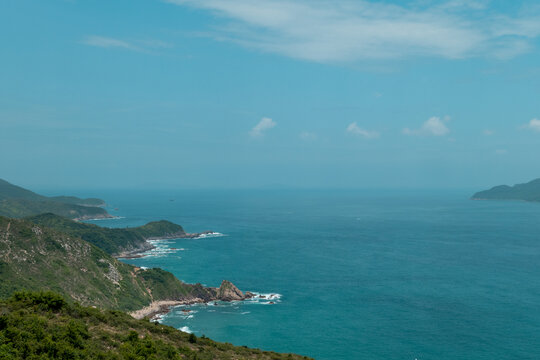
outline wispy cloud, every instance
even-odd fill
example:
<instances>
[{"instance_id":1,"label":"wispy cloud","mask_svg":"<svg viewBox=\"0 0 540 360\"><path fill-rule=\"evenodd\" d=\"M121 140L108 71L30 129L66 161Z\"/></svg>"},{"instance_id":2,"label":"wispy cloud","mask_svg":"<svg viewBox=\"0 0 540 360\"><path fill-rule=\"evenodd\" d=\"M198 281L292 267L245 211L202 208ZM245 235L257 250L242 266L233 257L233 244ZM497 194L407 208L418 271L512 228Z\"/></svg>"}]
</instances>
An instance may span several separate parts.
<instances>
[{"instance_id":1,"label":"wispy cloud","mask_svg":"<svg viewBox=\"0 0 540 360\"><path fill-rule=\"evenodd\" d=\"M533 40L540 35L540 13L532 11L513 17L496 11L489 7L489 1L474 1L452 0L436 4L430 1L417 1L401 6L382 2L339 0L230 0L164 0L169 3L210 11L222 20L218 28L204 29L209 36L221 41L232 41L244 46L296 58L320 62L335 62L427 56L454 59L482 56L495 57L512 57L530 50Z\"/></svg>"},{"instance_id":2,"label":"wispy cloud","mask_svg":"<svg viewBox=\"0 0 540 360\"><path fill-rule=\"evenodd\" d=\"M536 132L540 132L540 120L535 118L531 120L526 124L522 126L522 128L531 130Z\"/></svg>"},{"instance_id":3,"label":"wispy cloud","mask_svg":"<svg viewBox=\"0 0 540 360\"><path fill-rule=\"evenodd\" d=\"M142 39L130 41L109 37L99 36L91 35L93 36L88 36L84 39L83 39L82 43L90 46L106 48L115 48L138 51L148 51L161 49L172 48L172 44L160 40L152 39Z\"/></svg>"},{"instance_id":4,"label":"wispy cloud","mask_svg":"<svg viewBox=\"0 0 540 360\"><path fill-rule=\"evenodd\" d=\"M486 136L491 136L495 133L494 131L489 129L484 129L486 130L483 130L482 134Z\"/></svg>"},{"instance_id":5,"label":"wispy cloud","mask_svg":"<svg viewBox=\"0 0 540 360\"><path fill-rule=\"evenodd\" d=\"M266 131L276 126L277 124L270 118L263 117L258 124L254 126L250 132L251 137L259 137L263 136Z\"/></svg>"},{"instance_id":6,"label":"wispy cloud","mask_svg":"<svg viewBox=\"0 0 540 360\"><path fill-rule=\"evenodd\" d=\"M302 131L299 136L302 140L309 141L313 141L317 139L318 138L317 134L313 133L314 132Z\"/></svg>"},{"instance_id":7,"label":"wispy cloud","mask_svg":"<svg viewBox=\"0 0 540 360\"><path fill-rule=\"evenodd\" d=\"M83 41L84 44L92 46L107 48L120 48L127 49L136 50L136 47L129 43L125 41L113 38L108 37L96 36L87 36Z\"/></svg>"},{"instance_id":8,"label":"wispy cloud","mask_svg":"<svg viewBox=\"0 0 540 360\"><path fill-rule=\"evenodd\" d=\"M362 137L371 139L373 138L377 138L381 135L378 132L374 131L370 131L362 128L358 126L356 122L350 123L346 130L347 133Z\"/></svg>"},{"instance_id":9,"label":"wispy cloud","mask_svg":"<svg viewBox=\"0 0 540 360\"><path fill-rule=\"evenodd\" d=\"M500 155L505 155L509 152L505 149L497 149L496 151L495 149L495 154Z\"/></svg>"},{"instance_id":10,"label":"wispy cloud","mask_svg":"<svg viewBox=\"0 0 540 360\"><path fill-rule=\"evenodd\" d=\"M419 129L414 129L404 128L402 132L406 135L434 136L444 136L450 132L449 128L444 124L450 120L450 117L446 117L442 120L438 117L432 117L425 121Z\"/></svg>"}]
</instances>

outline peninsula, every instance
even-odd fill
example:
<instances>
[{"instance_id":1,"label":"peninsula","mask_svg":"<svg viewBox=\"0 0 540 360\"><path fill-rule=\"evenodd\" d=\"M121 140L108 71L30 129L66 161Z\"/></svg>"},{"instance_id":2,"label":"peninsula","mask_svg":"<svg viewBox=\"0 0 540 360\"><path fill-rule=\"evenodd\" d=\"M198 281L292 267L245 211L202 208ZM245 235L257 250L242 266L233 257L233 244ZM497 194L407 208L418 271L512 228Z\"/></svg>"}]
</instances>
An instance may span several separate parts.
<instances>
[{"instance_id":1,"label":"peninsula","mask_svg":"<svg viewBox=\"0 0 540 360\"><path fill-rule=\"evenodd\" d=\"M296 355L275 353L218 343L204 337L200 338L165 326L148 322L157 315L168 312L173 306L220 301L242 301L256 296L252 292L243 292L228 280L223 280L218 288L185 283L169 272L158 268L141 268L119 261L118 256L147 250L153 246L147 240L186 238L194 238L207 235L214 232L188 233L179 225L165 220L152 222L135 228L112 229L76 221L82 217L64 217L64 210L94 209L104 211L100 206L105 203L98 199L82 199L67 196L48 198L0 180L0 214L9 213L9 217L0 215L0 354L11 354L14 359L42 356L46 350L48 358L120 358L136 358L125 354L145 352L153 359L248 359L295 359L306 358ZM51 331L68 334L66 342L56 337L46 338L47 350L42 348L44 326L47 333ZM47 211L22 218L26 214L41 210ZM16 334L24 334L25 342L14 341L21 337ZM38 321L34 327L32 321Z\"/></svg>"},{"instance_id":2,"label":"peninsula","mask_svg":"<svg viewBox=\"0 0 540 360\"><path fill-rule=\"evenodd\" d=\"M105 204L104 200L93 198L83 199L72 196L58 196L50 197L44 196L18 186L12 184L4 180L0 179L0 216L16 218L20 218L48 212L56 214L70 219L81 220L113 218L104 208Z\"/></svg>"},{"instance_id":3,"label":"peninsula","mask_svg":"<svg viewBox=\"0 0 540 360\"><path fill-rule=\"evenodd\" d=\"M164 301L168 304L189 304L213 301L235 301L251 298L253 294L241 291L229 281L224 280L219 288L205 287L200 284L188 284L179 280L171 273L158 268L144 269L121 262L97 246L77 236L25 220L0 217L0 297L7 297L15 291L30 289L52 290L83 305L127 311L135 311ZM143 316L152 316L154 312L142 311ZM160 306L157 312L162 312L164 308Z\"/></svg>"},{"instance_id":4,"label":"peninsula","mask_svg":"<svg viewBox=\"0 0 540 360\"><path fill-rule=\"evenodd\" d=\"M133 257L140 253L153 249L155 247L147 240L161 240L187 238L194 238L213 233L212 231L204 231L200 233L187 233L182 226L165 220L158 221L154 221L142 226L131 228L108 228L86 223L76 221L51 213L47 213L25 218L33 223L63 232L72 236L78 237L95 245L115 257L122 258Z\"/></svg>"},{"instance_id":5,"label":"peninsula","mask_svg":"<svg viewBox=\"0 0 540 360\"><path fill-rule=\"evenodd\" d=\"M496 186L488 190L477 192L470 198L473 200L516 200L536 202L540 201L540 179L536 179L527 183L517 184L513 186L503 185Z\"/></svg>"}]
</instances>

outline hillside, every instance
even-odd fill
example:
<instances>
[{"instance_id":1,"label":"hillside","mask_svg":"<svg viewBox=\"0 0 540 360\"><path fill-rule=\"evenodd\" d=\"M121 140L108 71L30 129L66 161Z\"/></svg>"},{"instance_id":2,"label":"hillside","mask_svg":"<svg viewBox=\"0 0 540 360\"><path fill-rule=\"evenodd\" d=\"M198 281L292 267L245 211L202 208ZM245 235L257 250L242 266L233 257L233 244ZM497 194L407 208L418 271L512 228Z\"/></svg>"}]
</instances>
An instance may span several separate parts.
<instances>
[{"instance_id":1,"label":"hillside","mask_svg":"<svg viewBox=\"0 0 540 360\"><path fill-rule=\"evenodd\" d=\"M151 248L150 244L146 242L146 239L157 238L178 238L187 236L182 226L173 223L168 221L158 221L149 223L143 226L132 228L106 228L91 224L77 222L51 213L47 213L30 217L26 219L37 224L58 230L73 236L79 237L89 242L113 255L139 250L143 250Z\"/></svg>"},{"instance_id":2,"label":"hillside","mask_svg":"<svg viewBox=\"0 0 540 360\"><path fill-rule=\"evenodd\" d=\"M526 183L512 186L502 185L494 187L489 190L482 191L475 193L472 197L473 200L512 200L535 201L540 201L540 179L536 179Z\"/></svg>"},{"instance_id":3,"label":"hillside","mask_svg":"<svg viewBox=\"0 0 540 360\"><path fill-rule=\"evenodd\" d=\"M104 218L111 217L105 209L101 208L105 203L103 200L94 198L82 199L71 196L63 196L47 197L33 192L0 179L0 216L13 217L19 218L47 212L55 213L55 214L73 219L81 219Z\"/></svg>"},{"instance_id":4,"label":"hillside","mask_svg":"<svg viewBox=\"0 0 540 360\"><path fill-rule=\"evenodd\" d=\"M204 337L199 337L179 331L173 328L144 320L136 320L124 313L116 311L106 311L68 303L60 296L51 292L41 293L20 292L6 301L0 302L0 358L5 359L150 359L158 360L165 359L275 359L309 359L298 355L288 354L281 354L234 346L227 343L219 343Z\"/></svg>"},{"instance_id":5,"label":"hillside","mask_svg":"<svg viewBox=\"0 0 540 360\"><path fill-rule=\"evenodd\" d=\"M23 220L0 217L0 297L4 298L16 291L26 289L53 290L84 305L92 305L104 308L132 311L147 306L154 301L168 300L190 302L217 300L230 300L223 295L223 291L229 286L227 282L219 288L206 288L198 284L186 284L177 279L170 273L160 269L149 269L145 270L120 262L104 251L78 237L71 235Z\"/></svg>"}]
</instances>

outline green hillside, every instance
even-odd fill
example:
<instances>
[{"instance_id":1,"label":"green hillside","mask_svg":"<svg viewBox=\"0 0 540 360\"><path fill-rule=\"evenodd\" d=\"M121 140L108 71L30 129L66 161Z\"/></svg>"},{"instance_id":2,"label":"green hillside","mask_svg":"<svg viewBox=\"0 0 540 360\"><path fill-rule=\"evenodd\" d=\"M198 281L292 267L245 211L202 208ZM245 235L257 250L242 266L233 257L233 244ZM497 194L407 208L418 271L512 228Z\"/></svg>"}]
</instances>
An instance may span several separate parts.
<instances>
[{"instance_id":1,"label":"green hillside","mask_svg":"<svg viewBox=\"0 0 540 360\"><path fill-rule=\"evenodd\" d=\"M15 291L27 289L52 290L82 304L129 311L140 309L148 305L153 301L164 300L191 300L196 298L211 301L219 298L217 289L203 287L199 284L192 285L183 283L170 273L160 269L151 269L143 270L119 261L97 247L75 236L71 235L23 220L0 217L0 297L5 298Z\"/></svg>"},{"instance_id":2,"label":"green hillside","mask_svg":"<svg viewBox=\"0 0 540 360\"><path fill-rule=\"evenodd\" d=\"M105 218L110 216L105 209L99 207L105 204L103 200L94 198L86 199L82 199L70 196L65 196L47 197L33 192L0 179L0 216L13 217L19 218L38 214L48 212L73 219Z\"/></svg>"},{"instance_id":3,"label":"green hillside","mask_svg":"<svg viewBox=\"0 0 540 360\"><path fill-rule=\"evenodd\" d=\"M145 240L149 238L177 236L181 236L185 235L183 228L179 225L166 221L162 221L152 222L140 227L132 228L104 228L97 225L77 222L51 213L47 213L30 217L26 219L37 224L58 230L71 235L79 237L93 244L111 254L116 255L125 252L146 248L150 245Z\"/></svg>"},{"instance_id":4,"label":"green hillside","mask_svg":"<svg viewBox=\"0 0 540 360\"><path fill-rule=\"evenodd\" d=\"M49 199L55 201L64 203L68 204L88 206L92 206L97 207L106 205L105 204L105 203L102 199L94 198L90 198L82 199L77 197L71 196L52 196L54 197L49 197Z\"/></svg>"},{"instance_id":5,"label":"green hillside","mask_svg":"<svg viewBox=\"0 0 540 360\"><path fill-rule=\"evenodd\" d=\"M281 354L234 346L227 343L219 343L203 337L199 337L179 331L173 328L144 320L136 320L124 313L117 311L108 311L71 304L58 295L50 292L40 293L21 292L16 294L8 300L0 302L0 359L100 359L104 360L173 359L225 360L240 359L309 359L298 355L288 354Z\"/></svg>"},{"instance_id":6,"label":"green hillside","mask_svg":"<svg viewBox=\"0 0 540 360\"><path fill-rule=\"evenodd\" d=\"M540 179L536 179L527 183L521 184L517 184L513 186L502 185L494 187L489 190L478 192L473 195L471 199L478 200L512 200L535 201L540 201Z\"/></svg>"}]
</instances>

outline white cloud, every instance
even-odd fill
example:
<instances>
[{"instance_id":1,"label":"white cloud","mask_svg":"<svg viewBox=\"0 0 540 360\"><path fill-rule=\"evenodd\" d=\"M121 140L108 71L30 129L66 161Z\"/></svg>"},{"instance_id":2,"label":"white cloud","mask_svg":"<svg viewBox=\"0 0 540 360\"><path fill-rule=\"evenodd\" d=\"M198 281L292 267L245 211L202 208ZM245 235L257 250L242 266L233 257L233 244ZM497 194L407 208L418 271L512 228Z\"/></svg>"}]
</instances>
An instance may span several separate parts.
<instances>
[{"instance_id":1,"label":"white cloud","mask_svg":"<svg viewBox=\"0 0 540 360\"><path fill-rule=\"evenodd\" d=\"M374 131L369 131L359 127L356 122L350 123L346 130L347 133L359 136L366 138L378 138L380 134L378 132Z\"/></svg>"},{"instance_id":2,"label":"white cloud","mask_svg":"<svg viewBox=\"0 0 540 360\"><path fill-rule=\"evenodd\" d=\"M142 39L131 41L127 41L115 38L109 37L97 36L91 35L93 36L87 36L81 43L91 46L106 48L117 48L138 51L148 51L162 49L173 48L172 44L160 40L150 39Z\"/></svg>"},{"instance_id":3,"label":"white cloud","mask_svg":"<svg viewBox=\"0 0 540 360\"><path fill-rule=\"evenodd\" d=\"M450 131L444 123L450 120L447 116L443 121L438 117L431 117L425 122L423 124L419 129L412 129L407 128L403 129L403 133L406 135L436 136L443 136L449 133Z\"/></svg>"},{"instance_id":4,"label":"white cloud","mask_svg":"<svg viewBox=\"0 0 540 360\"><path fill-rule=\"evenodd\" d=\"M276 122L275 122L270 118L263 117L261 120L256 126L254 126L250 132L251 137L261 137L264 133L266 131L276 126Z\"/></svg>"},{"instance_id":5,"label":"white cloud","mask_svg":"<svg viewBox=\"0 0 540 360\"><path fill-rule=\"evenodd\" d=\"M509 152L505 149L499 149L495 150L495 153L498 155L504 155L508 153Z\"/></svg>"},{"instance_id":6,"label":"white cloud","mask_svg":"<svg viewBox=\"0 0 540 360\"><path fill-rule=\"evenodd\" d=\"M217 16L219 24L205 33L218 41L231 41L247 47L300 59L322 62L337 62L373 59L385 59L424 56L454 59L483 56L492 57L512 57L530 50L535 38L540 37L540 14L538 10L523 11L513 17L490 8L488 1L449 0L445 2L419 1L396 5L378 1L355 0L242 0L163 0L170 3L210 11Z\"/></svg>"},{"instance_id":7,"label":"white cloud","mask_svg":"<svg viewBox=\"0 0 540 360\"><path fill-rule=\"evenodd\" d=\"M527 124L522 126L522 128L528 129L536 132L540 132L540 120L535 118L535 119L530 120Z\"/></svg>"},{"instance_id":8,"label":"white cloud","mask_svg":"<svg viewBox=\"0 0 540 360\"><path fill-rule=\"evenodd\" d=\"M306 131L304 131L299 134L301 135L299 135L302 140L311 141L313 141L317 139L318 138L317 134L310 132Z\"/></svg>"},{"instance_id":9,"label":"white cloud","mask_svg":"<svg viewBox=\"0 0 540 360\"><path fill-rule=\"evenodd\" d=\"M494 134L494 131L489 129L485 129L482 133L484 134L482 135L489 136L490 136Z\"/></svg>"},{"instance_id":10,"label":"white cloud","mask_svg":"<svg viewBox=\"0 0 540 360\"><path fill-rule=\"evenodd\" d=\"M135 50L136 47L129 43L125 41L113 38L108 37L96 36L87 36L83 42L84 44L92 46L107 48L121 48Z\"/></svg>"}]
</instances>

